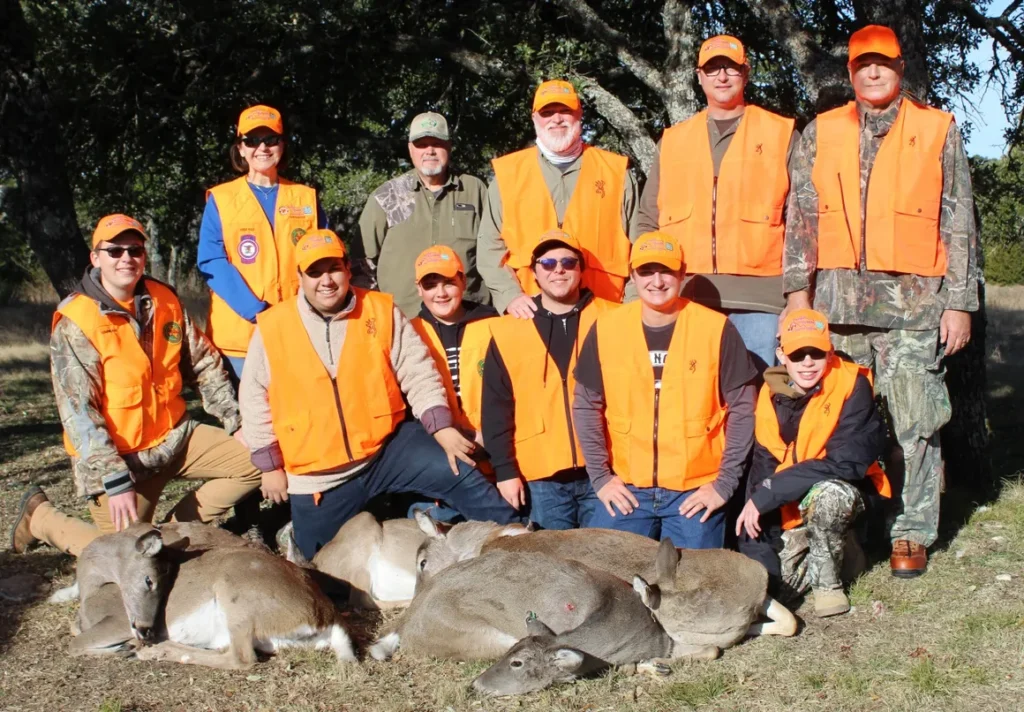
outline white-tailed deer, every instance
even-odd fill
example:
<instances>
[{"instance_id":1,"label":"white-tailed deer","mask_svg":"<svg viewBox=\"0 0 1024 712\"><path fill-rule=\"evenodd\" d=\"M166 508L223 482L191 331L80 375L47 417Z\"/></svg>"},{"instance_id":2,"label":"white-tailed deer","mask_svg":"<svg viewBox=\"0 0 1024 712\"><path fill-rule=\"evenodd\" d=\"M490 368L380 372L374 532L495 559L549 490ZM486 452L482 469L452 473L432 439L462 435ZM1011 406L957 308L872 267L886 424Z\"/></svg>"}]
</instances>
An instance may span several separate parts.
<instances>
[{"instance_id":1,"label":"white-tailed deer","mask_svg":"<svg viewBox=\"0 0 1024 712\"><path fill-rule=\"evenodd\" d=\"M81 601L79 620L80 633L71 644L72 654L122 652L135 640L135 655L142 660L168 660L228 669L245 669L256 663L256 652L271 653L290 646L332 650L339 661L355 661L352 645L335 606L319 589L309 572L225 532L199 524L167 524L161 529L139 523L122 532L101 536L87 546L78 560L78 583Z\"/></svg>"},{"instance_id":2,"label":"white-tailed deer","mask_svg":"<svg viewBox=\"0 0 1024 712\"><path fill-rule=\"evenodd\" d=\"M795 635L798 623L790 611L767 594L768 574L762 565L737 552L725 550L676 550L670 540L659 542L634 534L602 529L583 529L563 531L541 531L518 537L488 536L477 527L471 529L460 523L447 532L439 531L422 546L418 555L421 580L428 580L452 560L452 551L459 551L463 557L476 545L479 551L539 552L578 562L610 573L627 582L637 575L655 584L656 592L652 605L656 617L677 644L687 646L713 646L720 649L730 647L748 635ZM757 623L765 615L771 622ZM498 525L491 525L492 531L498 531Z\"/></svg>"}]
</instances>

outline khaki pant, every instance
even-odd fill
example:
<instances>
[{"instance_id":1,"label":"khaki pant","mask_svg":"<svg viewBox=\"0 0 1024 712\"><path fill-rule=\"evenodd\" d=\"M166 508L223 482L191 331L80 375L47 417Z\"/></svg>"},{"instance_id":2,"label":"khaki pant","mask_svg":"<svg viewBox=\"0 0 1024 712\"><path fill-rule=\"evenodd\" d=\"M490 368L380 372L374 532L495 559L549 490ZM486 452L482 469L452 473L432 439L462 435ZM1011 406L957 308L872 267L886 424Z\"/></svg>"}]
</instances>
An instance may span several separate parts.
<instances>
[{"instance_id":1,"label":"khaki pant","mask_svg":"<svg viewBox=\"0 0 1024 712\"><path fill-rule=\"evenodd\" d=\"M248 450L222 429L200 424L190 437L184 452L166 467L135 483L139 521L152 522L160 495L170 481L179 477L191 480L207 480L202 486L184 496L166 517L164 521L190 521L211 522L261 485L261 473L250 463ZM88 506L94 525L64 514L49 504L42 505L33 514L30 525L33 536L67 553L78 556L88 543L100 535L114 531L108 505L108 497L104 494L91 499Z\"/></svg>"}]
</instances>

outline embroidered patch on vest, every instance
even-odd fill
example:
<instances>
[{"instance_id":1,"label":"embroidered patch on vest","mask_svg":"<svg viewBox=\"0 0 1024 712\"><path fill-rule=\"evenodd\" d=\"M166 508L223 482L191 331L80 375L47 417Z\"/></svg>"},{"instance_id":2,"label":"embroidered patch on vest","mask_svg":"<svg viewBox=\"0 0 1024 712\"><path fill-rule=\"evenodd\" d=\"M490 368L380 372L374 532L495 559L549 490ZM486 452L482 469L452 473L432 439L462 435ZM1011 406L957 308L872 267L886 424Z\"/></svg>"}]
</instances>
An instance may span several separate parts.
<instances>
[{"instance_id":1,"label":"embroidered patch on vest","mask_svg":"<svg viewBox=\"0 0 1024 712\"><path fill-rule=\"evenodd\" d=\"M290 237L293 245L296 245L299 240L306 234L306 230L302 228L295 228L291 233Z\"/></svg>"},{"instance_id":2,"label":"embroidered patch on vest","mask_svg":"<svg viewBox=\"0 0 1024 712\"><path fill-rule=\"evenodd\" d=\"M251 234L246 234L241 237L238 247L238 253L241 260L242 264L253 264L255 261L260 249L255 235Z\"/></svg>"},{"instance_id":3,"label":"embroidered patch on vest","mask_svg":"<svg viewBox=\"0 0 1024 712\"><path fill-rule=\"evenodd\" d=\"M479 376L483 376L485 364L485 359L480 359L477 364L477 372Z\"/></svg>"},{"instance_id":4,"label":"embroidered patch on vest","mask_svg":"<svg viewBox=\"0 0 1024 712\"><path fill-rule=\"evenodd\" d=\"M366 329L366 333L371 336L376 336L378 332L376 322L376 318L368 318L365 322Z\"/></svg>"},{"instance_id":5,"label":"embroidered patch on vest","mask_svg":"<svg viewBox=\"0 0 1024 712\"><path fill-rule=\"evenodd\" d=\"M595 193L599 194L603 199L605 196L605 180L596 180L595 183Z\"/></svg>"},{"instance_id":6,"label":"embroidered patch on vest","mask_svg":"<svg viewBox=\"0 0 1024 712\"><path fill-rule=\"evenodd\" d=\"M171 321L164 325L163 330L163 336L169 343L174 344L180 343L182 339L182 328L177 322Z\"/></svg>"},{"instance_id":7,"label":"embroidered patch on vest","mask_svg":"<svg viewBox=\"0 0 1024 712\"><path fill-rule=\"evenodd\" d=\"M691 359L689 363L689 370L691 373L695 373L697 366L697 360L695 359Z\"/></svg>"}]
</instances>

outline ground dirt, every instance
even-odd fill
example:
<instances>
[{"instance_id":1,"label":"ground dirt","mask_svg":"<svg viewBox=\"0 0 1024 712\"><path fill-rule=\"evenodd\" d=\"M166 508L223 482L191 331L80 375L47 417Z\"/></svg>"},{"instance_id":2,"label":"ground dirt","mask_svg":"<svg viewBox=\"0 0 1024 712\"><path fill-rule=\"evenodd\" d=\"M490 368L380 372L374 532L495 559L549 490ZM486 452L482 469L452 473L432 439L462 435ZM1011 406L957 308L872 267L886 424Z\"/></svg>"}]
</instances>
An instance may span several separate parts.
<instances>
[{"instance_id":1,"label":"ground dirt","mask_svg":"<svg viewBox=\"0 0 1024 712\"><path fill-rule=\"evenodd\" d=\"M287 652L240 674L169 663L152 664L117 658L73 659L66 654L76 604L0 601L0 710L79 710L111 712L174 710L376 710L380 711L547 710L595 712L606 710L915 710L1024 710L1024 533L1024 431L1019 403L1024 383L1024 288L989 289L989 405L994 469L1005 480L998 498L986 503L968 492L948 492L944 500L943 536L926 577L910 581L892 579L885 562L877 563L851 586L852 613L824 621L814 618L809 602L798 611L802 627L796 638L756 638L727 651L718 662L674 665L672 675L660 680L618 672L516 699L492 700L477 698L468 685L485 666L398 658L393 662L339 666L328 653ZM27 305L0 309L0 530L6 536L27 483L39 483L63 510L85 517L85 507L75 496L51 392L46 342L52 305ZM23 557L11 554L3 543L0 552L0 580L34 573L58 587L73 581L74 560L44 546ZM347 619L361 650L381 624L381 617L353 615ZM183 490L177 487L165 494L164 511Z\"/></svg>"}]
</instances>

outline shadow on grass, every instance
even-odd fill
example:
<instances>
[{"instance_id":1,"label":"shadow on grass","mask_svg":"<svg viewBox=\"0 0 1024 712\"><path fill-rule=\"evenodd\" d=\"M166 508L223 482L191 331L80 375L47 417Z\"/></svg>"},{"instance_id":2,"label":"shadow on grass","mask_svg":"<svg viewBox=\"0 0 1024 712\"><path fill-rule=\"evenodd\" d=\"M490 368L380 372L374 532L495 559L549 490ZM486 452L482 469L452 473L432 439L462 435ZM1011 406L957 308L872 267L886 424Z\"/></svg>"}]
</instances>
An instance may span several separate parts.
<instances>
[{"instance_id":1,"label":"shadow on grass","mask_svg":"<svg viewBox=\"0 0 1024 712\"><path fill-rule=\"evenodd\" d=\"M0 427L0 441L5 443L0 454L0 465L9 463L19 458L34 452L39 452L54 445L59 444L63 426L58 422L35 422Z\"/></svg>"},{"instance_id":2,"label":"shadow on grass","mask_svg":"<svg viewBox=\"0 0 1024 712\"><path fill-rule=\"evenodd\" d=\"M52 550L21 555L6 551L0 551L0 580L20 575L35 575L49 581L56 575L70 573L74 567L74 558ZM43 601L48 594L44 591L27 601L17 601L3 600L0 606L0 656L7 652L13 639L21 627L21 621L26 611L31 607L38 605L47 605Z\"/></svg>"}]
</instances>

